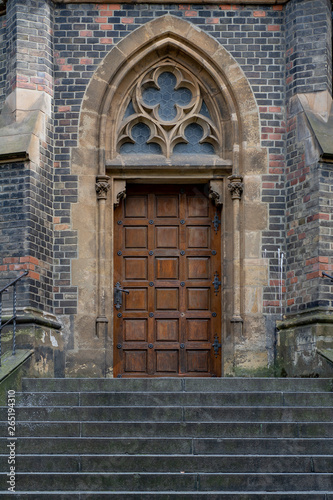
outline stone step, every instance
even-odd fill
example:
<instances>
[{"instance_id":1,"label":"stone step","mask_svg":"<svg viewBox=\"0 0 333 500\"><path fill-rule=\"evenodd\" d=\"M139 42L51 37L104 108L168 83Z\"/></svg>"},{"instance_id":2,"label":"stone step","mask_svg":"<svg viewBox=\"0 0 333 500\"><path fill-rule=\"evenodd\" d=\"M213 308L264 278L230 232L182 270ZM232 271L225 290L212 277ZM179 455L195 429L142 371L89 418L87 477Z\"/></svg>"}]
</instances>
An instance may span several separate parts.
<instances>
[{"instance_id":1,"label":"stone step","mask_svg":"<svg viewBox=\"0 0 333 500\"><path fill-rule=\"evenodd\" d=\"M96 407L83 406L79 407L20 407L16 408L16 419L20 421L62 421L67 422L78 421L85 422L94 420L100 422L121 421L178 422L295 422L333 422L333 408L303 407L274 407L273 411L271 407L252 407L244 406L240 408L236 407L208 407L190 406L186 407L172 406L140 406L136 407L130 406L114 407L110 406ZM0 408L0 420L4 422L7 418L7 408Z\"/></svg>"},{"instance_id":2,"label":"stone step","mask_svg":"<svg viewBox=\"0 0 333 500\"><path fill-rule=\"evenodd\" d=\"M18 491L59 491L59 485L62 491L82 492L87 491L99 492L114 491L134 492L145 491L158 492L169 491L172 484L172 491L202 492L204 491L217 492L271 491L292 491L333 492L333 473L327 473L237 473L162 473L91 473L83 472L35 473L16 472L16 486ZM0 473L1 482L5 485L6 473Z\"/></svg>"},{"instance_id":3,"label":"stone step","mask_svg":"<svg viewBox=\"0 0 333 500\"><path fill-rule=\"evenodd\" d=\"M97 437L92 438L86 437L47 437L19 437L19 454L37 454L42 452L46 454L93 454L97 453L125 455L134 454L139 455L148 454L153 455L166 454L220 455L224 454L231 455L299 455L331 455L333 448L333 438L318 438L314 439L308 438L254 438L181 438L177 437L159 438L139 437L131 438L111 437L113 438ZM0 449L5 450L8 442L7 438L0 438Z\"/></svg>"},{"instance_id":4,"label":"stone step","mask_svg":"<svg viewBox=\"0 0 333 500\"><path fill-rule=\"evenodd\" d=\"M321 392L314 393L302 392L254 392L250 391L244 392L229 392L207 393L185 392L161 393L152 392L148 393L128 392L72 392L59 393L46 392L28 393L16 393L16 406L125 406L169 406L177 405L184 406L287 406L310 406L333 407L333 393Z\"/></svg>"},{"instance_id":5,"label":"stone step","mask_svg":"<svg viewBox=\"0 0 333 500\"><path fill-rule=\"evenodd\" d=\"M332 381L328 379L236 379L27 379L23 381L23 392L16 394L16 488L18 492L14 497L37 500L43 498L100 500L106 497L120 500L223 499L252 500L256 499L305 500L328 500L333 489L333 400ZM5 450L8 439L7 408L0 408L0 442ZM9 457L3 451L0 460L1 478L5 480ZM0 492L1 499L7 499L7 492Z\"/></svg>"},{"instance_id":6,"label":"stone step","mask_svg":"<svg viewBox=\"0 0 333 500\"><path fill-rule=\"evenodd\" d=\"M248 438L227 438L223 439L209 438L193 439L193 454L219 454L241 454L245 455L249 454L256 455L311 455L332 455L333 451L333 439L325 438L296 438L292 439L288 438L258 438L254 439Z\"/></svg>"},{"instance_id":7,"label":"stone step","mask_svg":"<svg viewBox=\"0 0 333 500\"><path fill-rule=\"evenodd\" d=\"M27 379L22 380L22 388L24 392L102 392L111 391L130 392L134 391L151 392L175 392L179 391L190 392L209 392L262 391L307 392L333 392L333 383L332 379L319 378L170 378L110 379L84 379L80 378L48 379Z\"/></svg>"},{"instance_id":8,"label":"stone step","mask_svg":"<svg viewBox=\"0 0 333 500\"><path fill-rule=\"evenodd\" d=\"M17 454L15 458L16 470L20 472L46 472L66 472L107 473L111 471L115 473L193 473L254 473L259 472L268 474L275 473L333 473L333 456L321 456L259 455L222 455L150 455L140 455L140 459L135 455L73 454L74 455L47 454L43 451L38 455L25 455ZM0 470L6 470L8 465L8 455L0 455Z\"/></svg>"},{"instance_id":9,"label":"stone step","mask_svg":"<svg viewBox=\"0 0 333 500\"><path fill-rule=\"evenodd\" d=\"M17 436L72 437L140 437L144 436L151 437L191 437L196 438L200 437L213 438L235 437L240 438L268 437L285 438L331 438L333 434L333 422L286 422L223 422L223 425L219 425L215 422L128 422L100 422L96 421L86 422L71 422L57 421L52 422L36 421L20 421L17 430ZM8 422L0 422L0 437L8 437Z\"/></svg>"},{"instance_id":10,"label":"stone step","mask_svg":"<svg viewBox=\"0 0 333 500\"><path fill-rule=\"evenodd\" d=\"M222 500L221 492L204 492L198 493L194 491L187 492L183 491L179 492L170 491L160 492L151 492L147 491L133 492L126 491L102 492L95 493L93 492L80 493L55 491L46 493L37 491L33 492L15 492L15 499L22 500L47 500L51 499L62 500L159 500ZM223 491L223 499L232 500L333 500L333 493L324 491L316 493L309 491L297 492L289 491L267 492L235 492ZM1 500L12 500L14 495L0 490Z\"/></svg>"}]
</instances>

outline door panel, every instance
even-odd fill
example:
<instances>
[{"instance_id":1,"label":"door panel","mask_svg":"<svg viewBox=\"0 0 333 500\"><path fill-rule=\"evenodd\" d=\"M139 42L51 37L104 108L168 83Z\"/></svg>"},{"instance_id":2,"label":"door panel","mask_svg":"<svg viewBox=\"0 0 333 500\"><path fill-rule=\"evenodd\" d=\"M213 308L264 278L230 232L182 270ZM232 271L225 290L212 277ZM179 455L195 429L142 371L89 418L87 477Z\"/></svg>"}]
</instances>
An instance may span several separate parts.
<instances>
[{"instance_id":1,"label":"door panel","mask_svg":"<svg viewBox=\"0 0 333 500\"><path fill-rule=\"evenodd\" d=\"M216 271L221 282L221 231L215 232L212 223L216 210L207 196L203 186L150 186L128 185L126 199L115 209L114 246L114 265L115 283L119 282L122 289L128 290L129 294L122 293L122 305L114 312L114 375L124 377L221 376L221 350L216 357L212 345L215 333L221 343L221 289L215 294L212 282Z\"/></svg>"},{"instance_id":2,"label":"door panel","mask_svg":"<svg viewBox=\"0 0 333 500\"><path fill-rule=\"evenodd\" d=\"M179 215L179 209L178 196L174 195L156 195L155 197L156 209L155 213L158 218L170 218L175 217L176 219Z\"/></svg>"},{"instance_id":3,"label":"door panel","mask_svg":"<svg viewBox=\"0 0 333 500\"><path fill-rule=\"evenodd\" d=\"M147 354L146 350L133 350L127 349L129 350L124 351L125 364L125 373L137 373L135 372L143 373L147 373Z\"/></svg>"},{"instance_id":4,"label":"door panel","mask_svg":"<svg viewBox=\"0 0 333 500\"><path fill-rule=\"evenodd\" d=\"M124 340L127 342L147 342L148 336L148 330L147 319L124 319L123 325L124 329Z\"/></svg>"},{"instance_id":5,"label":"door panel","mask_svg":"<svg viewBox=\"0 0 333 500\"><path fill-rule=\"evenodd\" d=\"M168 341L179 342L179 323L178 319L156 319L156 341L161 342Z\"/></svg>"},{"instance_id":6,"label":"door panel","mask_svg":"<svg viewBox=\"0 0 333 500\"><path fill-rule=\"evenodd\" d=\"M178 257L155 257L155 264L156 266L155 271L155 275L156 279L160 279L177 280L179 279L179 270Z\"/></svg>"},{"instance_id":7,"label":"door panel","mask_svg":"<svg viewBox=\"0 0 333 500\"><path fill-rule=\"evenodd\" d=\"M203 372L205 373L209 371L209 366L210 350L192 350L188 349L187 352L187 372Z\"/></svg>"},{"instance_id":8,"label":"door panel","mask_svg":"<svg viewBox=\"0 0 333 500\"><path fill-rule=\"evenodd\" d=\"M211 273L210 270L210 257L187 257L187 279L209 279Z\"/></svg>"},{"instance_id":9,"label":"door panel","mask_svg":"<svg viewBox=\"0 0 333 500\"><path fill-rule=\"evenodd\" d=\"M130 292L125 298L125 305L124 309L127 310L132 310L134 311L139 310L143 310L147 311L148 307L148 293L147 289L141 288L129 288Z\"/></svg>"},{"instance_id":10,"label":"door panel","mask_svg":"<svg viewBox=\"0 0 333 500\"><path fill-rule=\"evenodd\" d=\"M125 248L147 248L148 242L148 228L139 226L137 227L125 227Z\"/></svg>"},{"instance_id":11,"label":"door panel","mask_svg":"<svg viewBox=\"0 0 333 500\"><path fill-rule=\"evenodd\" d=\"M126 203L125 210L125 215L128 219L128 217L137 218L147 218L148 203L148 199L147 195L141 196L137 196L133 195L132 197L128 198Z\"/></svg>"},{"instance_id":12,"label":"door panel","mask_svg":"<svg viewBox=\"0 0 333 500\"><path fill-rule=\"evenodd\" d=\"M187 248L203 248L208 249L210 246L210 227L204 226L187 226L187 232L186 237Z\"/></svg>"},{"instance_id":13,"label":"door panel","mask_svg":"<svg viewBox=\"0 0 333 500\"><path fill-rule=\"evenodd\" d=\"M124 274L125 280L148 280L148 257L124 257L125 268L125 272Z\"/></svg>"},{"instance_id":14,"label":"door panel","mask_svg":"<svg viewBox=\"0 0 333 500\"><path fill-rule=\"evenodd\" d=\"M188 341L209 341L210 337L210 319L188 319L186 322L186 327L187 337Z\"/></svg>"},{"instance_id":15,"label":"door panel","mask_svg":"<svg viewBox=\"0 0 333 500\"><path fill-rule=\"evenodd\" d=\"M179 228L175 226L157 226L155 229L155 234L156 248L178 248L179 244Z\"/></svg>"},{"instance_id":16,"label":"door panel","mask_svg":"<svg viewBox=\"0 0 333 500\"><path fill-rule=\"evenodd\" d=\"M210 310L210 297L211 293L209 288L187 288L187 309L192 310Z\"/></svg>"}]
</instances>

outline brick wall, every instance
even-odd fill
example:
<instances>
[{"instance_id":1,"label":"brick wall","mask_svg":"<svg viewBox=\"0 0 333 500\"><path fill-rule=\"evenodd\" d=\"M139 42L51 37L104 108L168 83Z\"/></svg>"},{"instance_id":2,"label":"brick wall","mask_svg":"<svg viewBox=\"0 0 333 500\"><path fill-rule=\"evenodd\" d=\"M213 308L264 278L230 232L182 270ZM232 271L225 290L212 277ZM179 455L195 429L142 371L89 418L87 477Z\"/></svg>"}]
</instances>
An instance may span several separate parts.
<instances>
[{"instance_id":1,"label":"brick wall","mask_svg":"<svg viewBox=\"0 0 333 500\"><path fill-rule=\"evenodd\" d=\"M13 1L7 3L7 9L4 23L6 28L6 78L5 93L5 97L7 97L13 84L13 80L15 79L16 63L17 58L16 51L16 13L15 2Z\"/></svg>"},{"instance_id":2,"label":"brick wall","mask_svg":"<svg viewBox=\"0 0 333 500\"><path fill-rule=\"evenodd\" d=\"M52 310L52 269L51 248L47 248L48 235L44 228L43 219L49 203L42 194L45 189L45 180L40 178L36 173L29 168L29 163L15 163L0 165L0 244L1 248L0 259L0 286L3 286L20 274L22 270L29 270L29 277L19 284L18 306L29 306L48 311Z\"/></svg>"},{"instance_id":3,"label":"brick wall","mask_svg":"<svg viewBox=\"0 0 333 500\"><path fill-rule=\"evenodd\" d=\"M331 2L324 0L313 1L307 0L300 2L290 2L286 7L287 19L286 74L287 98L286 184L286 248L287 252L286 271L286 311L291 313L315 307L332 305L327 286L320 277L323 270L328 271L332 270L331 231L331 192L329 181L331 174L329 167L323 163L318 163L320 152L313 133L296 94L332 90L332 43Z\"/></svg>"},{"instance_id":4,"label":"brick wall","mask_svg":"<svg viewBox=\"0 0 333 500\"><path fill-rule=\"evenodd\" d=\"M30 0L27 2L24 0L10 0L7 5L7 24L9 43L9 50L6 54L11 58L8 62L9 72L7 85L9 86L8 93L15 88L22 88L34 90L44 91L51 95L53 92L53 51L52 34L53 12L53 5L51 0Z\"/></svg>"},{"instance_id":5,"label":"brick wall","mask_svg":"<svg viewBox=\"0 0 333 500\"><path fill-rule=\"evenodd\" d=\"M42 114L46 124L44 129L39 129L39 154L30 162L16 164L0 165L2 190L1 195L0 219L2 223L1 269L1 278L4 282L10 277L17 276L22 268L30 270L29 277L21 286L25 288L24 305L47 311L53 311L53 132L53 124L47 114ZM33 90L52 95L53 89L53 42L52 38L53 6L52 1L36 0L10 0L7 4L6 22L7 42L6 62L7 68L7 75L5 93L7 97L15 89ZM29 113L29 105L25 110Z\"/></svg>"},{"instance_id":6,"label":"brick wall","mask_svg":"<svg viewBox=\"0 0 333 500\"><path fill-rule=\"evenodd\" d=\"M286 6L286 77L287 97L290 98L293 94L298 93L314 92L326 89L332 91L332 22L331 18L332 4L330 0L304 0L300 1L292 0Z\"/></svg>"},{"instance_id":7,"label":"brick wall","mask_svg":"<svg viewBox=\"0 0 333 500\"><path fill-rule=\"evenodd\" d=\"M6 16L2 15L0 18L0 113L5 99L6 76L7 72L6 67Z\"/></svg>"}]
</instances>

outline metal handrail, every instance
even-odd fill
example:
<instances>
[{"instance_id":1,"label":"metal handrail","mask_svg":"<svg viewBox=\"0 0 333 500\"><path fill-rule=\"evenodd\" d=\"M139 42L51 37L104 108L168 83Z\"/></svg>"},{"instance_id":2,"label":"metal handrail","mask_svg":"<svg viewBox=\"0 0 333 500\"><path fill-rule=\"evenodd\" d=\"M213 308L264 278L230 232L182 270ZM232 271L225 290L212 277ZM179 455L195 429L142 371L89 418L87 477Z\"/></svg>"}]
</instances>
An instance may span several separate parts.
<instances>
[{"instance_id":1,"label":"metal handrail","mask_svg":"<svg viewBox=\"0 0 333 500\"><path fill-rule=\"evenodd\" d=\"M326 277L331 279L332 282L333 280L333 276L329 275L323 271L322 272L322 277Z\"/></svg>"},{"instance_id":2,"label":"metal handrail","mask_svg":"<svg viewBox=\"0 0 333 500\"><path fill-rule=\"evenodd\" d=\"M25 272L9 283L4 287L0 291L0 367L1 365L1 353L2 329L6 326L12 322L13 324L13 347L12 354L15 355L16 347L16 325L17 313L16 315L17 309L17 293L16 286L17 282L21 280L21 279L29 274L29 271L25 271ZM13 313L12 317L3 324L2 323L2 293L7 292L10 287L13 287Z\"/></svg>"}]
</instances>

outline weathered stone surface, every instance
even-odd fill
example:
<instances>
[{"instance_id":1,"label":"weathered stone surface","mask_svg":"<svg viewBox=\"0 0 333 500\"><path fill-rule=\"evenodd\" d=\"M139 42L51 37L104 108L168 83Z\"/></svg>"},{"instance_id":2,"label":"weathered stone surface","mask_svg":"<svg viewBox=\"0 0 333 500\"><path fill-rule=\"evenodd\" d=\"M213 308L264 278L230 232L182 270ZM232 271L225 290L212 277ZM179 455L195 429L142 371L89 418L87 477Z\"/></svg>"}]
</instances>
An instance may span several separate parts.
<instances>
[{"instance_id":1,"label":"weathered stone surface","mask_svg":"<svg viewBox=\"0 0 333 500\"><path fill-rule=\"evenodd\" d=\"M263 204L258 204L252 203L245 205L245 210L244 217L246 230L250 231L266 229L268 220L267 213L267 207Z\"/></svg>"},{"instance_id":2,"label":"weathered stone surface","mask_svg":"<svg viewBox=\"0 0 333 500\"><path fill-rule=\"evenodd\" d=\"M321 154L325 157L329 157L333 156L333 109L331 96L326 91L321 93L315 98L307 94L300 95L299 98L302 104L305 114L313 132L321 148ZM312 132L308 131L308 136L310 136Z\"/></svg>"},{"instance_id":3,"label":"weathered stone surface","mask_svg":"<svg viewBox=\"0 0 333 500\"><path fill-rule=\"evenodd\" d=\"M320 309L316 309L297 315L291 316L284 322L278 322L279 334L279 344L278 353L279 353L281 369L284 369L288 376L295 376L295 374L310 374L313 376L330 376L333 371L333 364L318 353L323 349L333 349L333 344L332 340L333 330L331 316L327 311Z\"/></svg>"}]
</instances>

